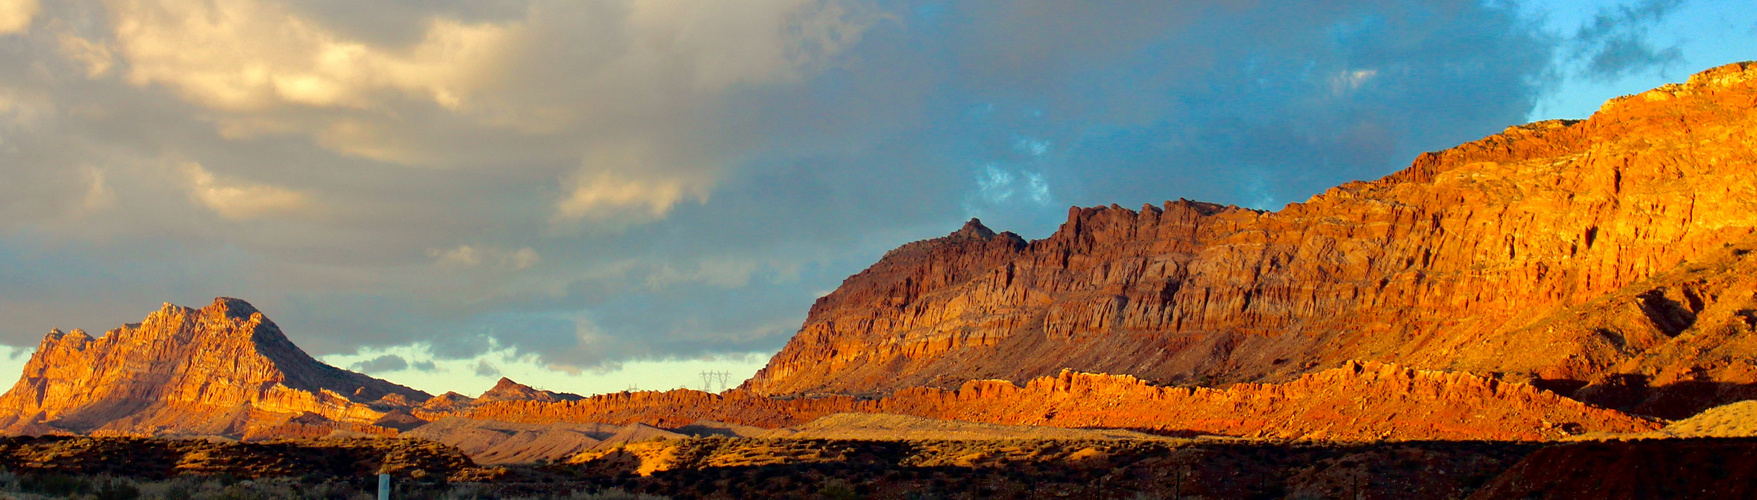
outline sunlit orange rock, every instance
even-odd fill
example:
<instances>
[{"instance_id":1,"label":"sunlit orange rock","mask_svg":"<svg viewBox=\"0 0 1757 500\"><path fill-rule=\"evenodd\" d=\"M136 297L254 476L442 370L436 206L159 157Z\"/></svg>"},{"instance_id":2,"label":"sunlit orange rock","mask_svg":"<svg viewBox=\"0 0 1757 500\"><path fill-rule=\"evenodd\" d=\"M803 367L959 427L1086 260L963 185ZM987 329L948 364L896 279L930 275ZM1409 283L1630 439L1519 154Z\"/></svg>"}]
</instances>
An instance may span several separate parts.
<instances>
[{"instance_id":1,"label":"sunlit orange rock","mask_svg":"<svg viewBox=\"0 0 1757 500\"><path fill-rule=\"evenodd\" d=\"M825 415L851 412L888 413L989 423L1077 428L1129 428L1164 433L1325 440L1434 439L1546 440L1587 432L1626 433L1658 429L1658 422L1584 404L1528 385L1469 374L1414 370L1389 364L1349 362L1338 368L1310 374L1284 384L1239 384L1226 389L1157 387L1130 376L1064 372L1020 385L998 380L968 381L957 389L909 388L875 401L842 396L784 399L763 398L738 390L719 395L690 390L611 394L566 403L506 402L483 405L467 414L472 418L535 423L561 422L630 424L637 423L673 428L703 419L769 428L797 425Z\"/></svg>"},{"instance_id":2,"label":"sunlit orange rock","mask_svg":"<svg viewBox=\"0 0 1757 500\"><path fill-rule=\"evenodd\" d=\"M581 399L579 395L541 390L513 381L503 376L495 386L472 401L473 405L497 401L526 401L549 402L568 401Z\"/></svg>"},{"instance_id":3,"label":"sunlit orange rock","mask_svg":"<svg viewBox=\"0 0 1757 500\"><path fill-rule=\"evenodd\" d=\"M167 304L142 322L115 329L95 339L78 330L68 333L55 331L46 336L14 387L0 398L0 429L11 434L64 432L97 434L255 436L264 428L279 426L297 436L316 432L308 428L328 421L344 424L330 426L370 433L384 433L384 429L367 427L392 414L367 403L429 399L426 393L320 363L292 344L271 321L242 300L221 297L205 308L195 309Z\"/></svg>"},{"instance_id":4,"label":"sunlit orange rock","mask_svg":"<svg viewBox=\"0 0 1757 500\"><path fill-rule=\"evenodd\" d=\"M917 386L955 388L971 380L998 379L1021 383L1065 370L1132 375L1159 384L1199 386L1284 381L1356 360L1392 362L1413 368L1498 373L1604 404L1669 415L1747 393L1757 376L1749 271L1757 238L1757 64L1741 63L1708 70L1678 84L1611 101L1588 121L1540 121L1444 151L1422 154L1409 168L1375 181L1349 183L1272 213L1182 200L1133 210L1120 207L1074 208L1057 233L1031 243L972 224L951 236L904 245L817 302L797 336L743 388L762 395L882 395Z\"/></svg>"}]
</instances>

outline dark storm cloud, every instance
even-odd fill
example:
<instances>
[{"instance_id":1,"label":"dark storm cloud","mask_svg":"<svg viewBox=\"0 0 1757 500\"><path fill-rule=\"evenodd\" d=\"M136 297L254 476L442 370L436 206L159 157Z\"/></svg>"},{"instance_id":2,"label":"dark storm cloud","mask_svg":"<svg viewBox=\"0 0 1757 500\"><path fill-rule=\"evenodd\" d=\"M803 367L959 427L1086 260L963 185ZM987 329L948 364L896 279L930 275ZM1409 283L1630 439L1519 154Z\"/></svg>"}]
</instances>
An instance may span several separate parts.
<instances>
[{"instance_id":1,"label":"dark storm cloud","mask_svg":"<svg viewBox=\"0 0 1757 500\"><path fill-rule=\"evenodd\" d=\"M373 373L397 371L407 369L410 365L405 359L398 355L387 354L368 360L356 363L348 367L351 370L367 373ZM431 369L431 364L429 363L429 369Z\"/></svg>"},{"instance_id":2,"label":"dark storm cloud","mask_svg":"<svg viewBox=\"0 0 1757 500\"><path fill-rule=\"evenodd\" d=\"M478 376L489 377L500 375L499 370L485 361L479 361L473 369L473 373Z\"/></svg>"},{"instance_id":3,"label":"dark storm cloud","mask_svg":"<svg viewBox=\"0 0 1757 500\"><path fill-rule=\"evenodd\" d=\"M1043 238L1074 205L1157 203L1181 197L1274 208L1347 180L1378 177L1403 166L1417 153L1480 137L1521 120L1544 85L1555 43L1507 6L1473 1L1075 3L1071 2L851 2L783 0L728 4L681 2L380 2L354 10L347 2L163 1L161 5L65 3L46 8L30 31L0 40L0 170L10 182L0 183L0 254L33 264L0 271L0 331L11 345L32 344L50 326L102 328L137 319L166 299L196 306L219 294L250 299L315 355L421 343L443 359L507 348L559 368L600 368L626 361L772 350L787 341L813 300L899 243L946 234L973 215L997 228ZM272 78L240 77L236 65L259 64ZM114 30L122 15L160 29ZM206 9L231 9L232 17L172 16ZM348 54L351 64L324 65L319 54ZM195 44L197 34L234 41L219 47ZM237 22L188 25L189 18Z\"/></svg>"},{"instance_id":4,"label":"dark storm cloud","mask_svg":"<svg viewBox=\"0 0 1757 500\"><path fill-rule=\"evenodd\" d=\"M1648 36L1651 26L1662 21L1684 3L1683 0L1648 0L1636 5L1622 5L1600 9L1590 24L1582 26L1573 37L1574 57L1585 62L1586 74L1594 79L1609 81L1629 74L1652 70L1663 70L1683 60L1682 51L1678 46L1656 47Z\"/></svg>"}]
</instances>

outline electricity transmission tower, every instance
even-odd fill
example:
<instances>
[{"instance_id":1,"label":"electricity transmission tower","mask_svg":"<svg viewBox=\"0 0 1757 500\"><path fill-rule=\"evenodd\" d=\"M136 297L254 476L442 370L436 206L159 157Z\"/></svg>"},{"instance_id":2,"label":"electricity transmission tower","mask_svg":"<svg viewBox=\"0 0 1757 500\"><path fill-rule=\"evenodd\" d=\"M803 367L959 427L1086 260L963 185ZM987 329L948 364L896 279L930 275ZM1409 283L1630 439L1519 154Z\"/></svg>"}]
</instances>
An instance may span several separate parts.
<instances>
[{"instance_id":1,"label":"electricity transmission tower","mask_svg":"<svg viewBox=\"0 0 1757 500\"><path fill-rule=\"evenodd\" d=\"M702 380L702 389L704 392L717 393L727 390L729 383L730 372L720 371L704 371L700 373Z\"/></svg>"}]
</instances>

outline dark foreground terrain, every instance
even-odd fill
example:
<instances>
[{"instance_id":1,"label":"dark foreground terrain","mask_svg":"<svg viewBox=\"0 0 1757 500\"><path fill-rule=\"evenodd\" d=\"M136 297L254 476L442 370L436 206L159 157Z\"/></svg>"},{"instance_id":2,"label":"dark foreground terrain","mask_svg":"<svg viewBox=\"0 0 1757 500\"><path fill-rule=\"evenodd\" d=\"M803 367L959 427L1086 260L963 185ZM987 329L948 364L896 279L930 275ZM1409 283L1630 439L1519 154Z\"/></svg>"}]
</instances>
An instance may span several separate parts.
<instances>
[{"instance_id":1,"label":"dark foreground terrain","mask_svg":"<svg viewBox=\"0 0 1757 500\"><path fill-rule=\"evenodd\" d=\"M1542 444L1511 442L1393 442L1356 444L1187 440L1108 440L860 441L792 439L706 438L635 443L558 462L481 468L451 447L413 439L338 439L244 443L203 440L66 437L0 437L0 498L195 499L305 498L340 499L371 498L378 471L396 476L396 498L927 498L1753 498L1757 493L1757 438L1659 439Z\"/></svg>"}]
</instances>

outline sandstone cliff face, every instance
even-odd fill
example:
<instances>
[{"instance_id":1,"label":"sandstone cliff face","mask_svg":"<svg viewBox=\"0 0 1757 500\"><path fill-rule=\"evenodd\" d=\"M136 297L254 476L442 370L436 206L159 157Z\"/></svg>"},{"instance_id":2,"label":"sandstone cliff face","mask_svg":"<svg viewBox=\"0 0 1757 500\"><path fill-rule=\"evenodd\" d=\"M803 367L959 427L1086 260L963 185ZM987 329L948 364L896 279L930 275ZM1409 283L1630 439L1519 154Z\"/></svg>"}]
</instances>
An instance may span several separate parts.
<instances>
[{"instance_id":1,"label":"sandstone cliff face","mask_svg":"<svg viewBox=\"0 0 1757 500\"><path fill-rule=\"evenodd\" d=\"M195 309L168 304L139 323L112 330L96 340L81 331L49 333L27 364L19 381L0 400L0 428L11 434L62 432L106 434L247 436L255 429L304 422L341 422L368 426L391 414L374 408L388 402L429 399L426 393L319 363L289 342L276 325L244 301L221 297L205 308ZM304 415L305 421L288 421Z\"/></svg>"},{"instance_id":2,"label":"sandstone cliff face","mask_svg":"<svg viewBox=\"0 0 1757 500\"><path fill-rule=\"evenodd\" d=\"M956 387L968 380L997 379L1021 382L1067 370L1133 375L1160 384L1201 385L1283 381L1357 359L1393 362L1418 368L1493 373L1591 393L1625 372L1662 381L1681 371L1705 381L1752 379L1757 372L1743 335L1689 335L1710 303L1703 294L1750 303L1735 285L1700 285L1715 280L1738 282L1731 273L1666 284L1654 279L1716 259L1727 270L1750 265L1757 214L1757 64L1741 63L1708 70L1684 83L1609 102L1588 121L1533 123L1442 152L1423 154L1409 168L1379 180L1346 184L1274 213L1183 201L1131 210L1118 207L1076 208L1053 236L1028 243L978 227L900 248L819 301L795 338L743 388L761 395L884 394L915 386ZM1728 304L1713 317L1736 332L1750 327L1748 309ZM1623 407L1638 407L1656 395L1636 390Z\"/></svg>"}]
</instances>

